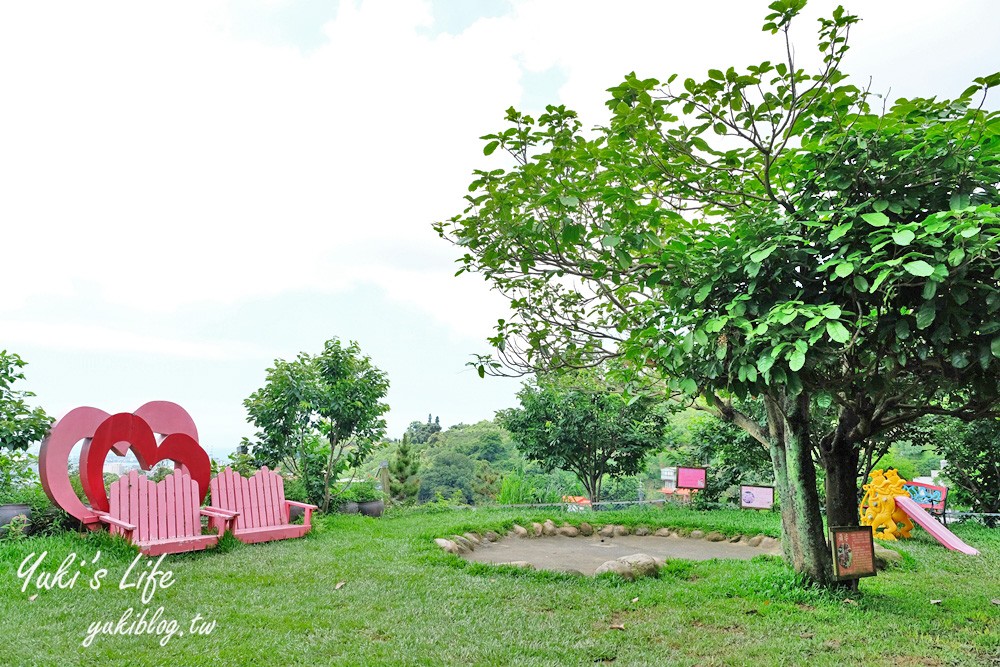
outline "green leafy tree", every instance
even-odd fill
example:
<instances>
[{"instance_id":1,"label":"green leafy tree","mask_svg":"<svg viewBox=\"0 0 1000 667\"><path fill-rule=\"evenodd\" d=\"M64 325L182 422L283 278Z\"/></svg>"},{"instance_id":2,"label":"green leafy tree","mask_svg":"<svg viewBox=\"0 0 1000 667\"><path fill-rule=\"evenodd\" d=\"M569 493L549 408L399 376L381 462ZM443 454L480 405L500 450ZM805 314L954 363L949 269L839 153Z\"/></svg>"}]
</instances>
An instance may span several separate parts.
<instances>
[{"instance_id":1,"label":"green leafy tree","mask_svg":"<svg viewBox=\"0 0 1000 667\"><path fill-rule=\"evenodd\" d=\"M460 496L464 502L471 503L475 500L473 486L476 470L476 463L469 456L450 450L444 450L432 457L429 464L425 469L421 477L419 491L419 500L424 503L440 497L450 500Z\"/></svg>"},{"instance_id":2,"label":"green leafy tree","mask_svg":"<svg viewBox=\"0 0 1000 667\"><path fill-rule=\"evenodd\" d=\"M923 419L911 433L915 441L933 445L947 462L943 470L949 485L953 487L949 496L950 503L956 500L967 502L973 511L989 514L1000 514L1000 420L994 419L977 420L967 423L953 418L935 416ZM984 517L988 525L998 525L996 517Z\"/></svg>"},{"instance_id":3,"label":"green leafy tree","mask_svg":"<svg viewBox=\"0 0 1000 667\"><path fill-rule=\"evenodd\" d=\"M426 423L422 423L418 421L412 421L406 430L411 442L419 445L426 444L431 437L442 430L439 417L432 419L432 415L428 413L428 418Z\"/></svg>"},{"instance_id":4,"label":"green leafy tree","mask_svg":"<svg viewBox=\"0 0 1000 667\"><path fill-rule=\"evenodd\" d=\"M406 502L416 498L419 492L420 480L416 477L421 464L412 449L408 432L403 438L394 456L389 465L390 485L390 494L392 499L398 502Z\"/></svg>"},{"instance_id":5,"label":"green leafy tree","mask_svg":"<svg viewBox=\"0 0 1000 667\"><path fill-rule=\"evenodd\" d=\"M539 462L547 471L556 468L569 471L576 475L592 502L600 502L602 485L606 477L615 478L637 474L641 469L645 456L662 445L666 418L656 410L656 401L648 396L637 396L632 400L603 386L594 374L574 374L572 381L544 380L535 384L526 384L518 394L521 407L508 409L497 413L497 421L513 435L521 452L529 459Z\"/></svg>"},{"instance_id":6,"label":"green leafy tree","mask_svg":"<svg viewBox=\"0 0 1000 667\"><path fill-rule=\"evenodd\" d=\"M35 396L34 392L13 389L13 385L18 381L25 379L23 368L27 365L19 355L0 349L0 449L15 451L27 450L30 446L44 438L53 420L40 407L32 408L26 400Z\"/></svg>"},{"instance_id":7,"label":"green leafy tree","mask_svg":"<svg viewBox=\"0 0 1000 667\"><path fill-rule=\"evenodd\" d=\"M1000 232L1000 114L983 110L981 93L1000 83L1000 73L980 78L956 100L900 99L889 110L872 110L869 91L852 84L841 69L856 18L839 8L819 25L820 68L810 73L796 64L788 31L805 0L778 0L763 27L782 38L782 61L710 70L706 79L642 79L632 74L610 92L611 125L585 132L574 111L550 106L538 120L510 109L507 128L484 138L486 155L502 149L516 161L512 169L477 170L466 211L435 228L462 249L461 270L480 272L511 300L515 316L500 322L492 341L497 356L480 358L480 373L516 373L591 365L613 358L638 389L653 383L736 425L768 448L781 505L785 552L797 570L818 582L831 583L832 568L820 511L815 460L822 466L828 521L847 526L857 522L858 478L879 435L933 413L969 419L997 414L1000 391L1000 301L998 255ZM733 399L761 398L767 427L740 411Z\"/></svg>"},{"instance_id":8,"label":"green leafy tree","mask_svg":"<svg viewBox=\"0 0 1000 667\"><path fill-rule=\"evenodd\" d=\"M268 372L265 385L244 401L251 423L259 429L255 443L248 443L255 459L262 465L286 464L302 477L311 497L318 481L322 492L321 504L325 512L330 507L331 481L335 481L342 471L358 466L366 459L386 431L383 416L389 407L382 401L388 389L386 374L373 365L369 357L362 354L356 341L344 347L337 338L325 342L323 351L317 355L300 354L294 361L277 360Z\"/></svg>"}]
</instances>

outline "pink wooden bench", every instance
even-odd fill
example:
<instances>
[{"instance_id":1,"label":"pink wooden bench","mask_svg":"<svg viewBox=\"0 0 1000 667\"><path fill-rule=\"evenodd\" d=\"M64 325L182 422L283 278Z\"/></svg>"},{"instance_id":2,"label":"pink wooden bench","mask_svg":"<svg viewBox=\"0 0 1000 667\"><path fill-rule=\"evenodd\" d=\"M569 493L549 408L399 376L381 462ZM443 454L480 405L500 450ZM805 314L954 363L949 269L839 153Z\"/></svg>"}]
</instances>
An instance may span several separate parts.
<instances>
[{"instance_id":1,"label":"pink wooden bench","mask_svg":"<svg viewBox=\"0 0 1000 667\"><path fill-rule=\"evenodd\" d=\"M152 556L199 550L215 545L222 533L202 535L201 515L207 516L222 523L233 520L231 515L200 508L200 494L198 483L178 469L156 484L134 470L111 484L109 498L110 512L95 511L101 522L108 524L110 533L122 535L137 545L142 553Z\"/></svg>"},{"instance_id":2,"label":"pink wooden bench","mask_svg":"<svg viewBox=\"0 0 1000 667\"><path fill-rule=\"evenodd\" d=\"M210 510L236 515L233 535L245 543L253 543L301 537L311 530L311 513L318 506L287 500L284 496L284 480L279 474L264 467L248 479L228 467L210 482ZM304 524L290 524L290 507L301 507L304 511ZM220 526L226 520L222 516L211 520L213 526Z\"/></svg>"}]
</instances>

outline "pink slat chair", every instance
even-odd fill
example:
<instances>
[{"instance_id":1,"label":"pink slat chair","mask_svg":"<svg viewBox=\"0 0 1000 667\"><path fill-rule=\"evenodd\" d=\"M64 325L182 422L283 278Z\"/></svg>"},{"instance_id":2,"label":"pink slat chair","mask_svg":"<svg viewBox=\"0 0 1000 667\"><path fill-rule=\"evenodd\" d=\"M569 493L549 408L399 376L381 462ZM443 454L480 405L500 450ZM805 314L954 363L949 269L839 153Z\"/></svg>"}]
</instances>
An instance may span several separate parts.
<instances>
[{"instance_id":1,"label":"pink slat chair","mask_svg":"<svg viewBox=\"0 0 1000 667\"><path fill-rule=\"evenodd\" d=\"M311 530L311 513L318 506L287 500L284 496L284 480L279 474L264 467L248 479L228 467L210 482L210 509L219 515L211 520L212 527L221 527L227 517L235 515L233 535L245 543L253 543L301 537ZM304 524L290 524L290 507L301 507L304 511Z\"/></svg>"},{"instance_id":2,"label":"pink slat chair","mask_svg":"<svg viewBox=\"0 0 1000 667\"><path fill-rule=\"evenodd\" d=\"M200 508L198 484L188 475L176 469L158 484L133 471L112 483L109 496L110 512L95 512L102 523L108 524L110 533L120 534L137 545L142 553L153 556L199 550L215 545L222 534L225 523L233 518L230 514ZM202 535L201 515L220 522L221 528L217 534Z\"/></svg>"}]
</instances>

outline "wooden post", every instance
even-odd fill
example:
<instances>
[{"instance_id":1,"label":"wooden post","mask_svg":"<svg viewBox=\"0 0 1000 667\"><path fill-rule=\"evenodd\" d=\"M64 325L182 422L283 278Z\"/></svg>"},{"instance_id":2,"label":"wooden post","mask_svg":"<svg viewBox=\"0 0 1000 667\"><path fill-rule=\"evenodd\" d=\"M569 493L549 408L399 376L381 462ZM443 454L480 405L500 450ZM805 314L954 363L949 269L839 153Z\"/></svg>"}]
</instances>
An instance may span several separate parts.
<instances>
[{"instance_id":1,"label":"wooden post","mask_svg":"<svg viewBox=\"0 0 1000 667\"><path fill-rule=\"evenodd\" d=\"M383 492L387 499L391 498L390 487L390 479L387 461L382 461L380 467L380 476Z\"/></svg>"}]
</instances>

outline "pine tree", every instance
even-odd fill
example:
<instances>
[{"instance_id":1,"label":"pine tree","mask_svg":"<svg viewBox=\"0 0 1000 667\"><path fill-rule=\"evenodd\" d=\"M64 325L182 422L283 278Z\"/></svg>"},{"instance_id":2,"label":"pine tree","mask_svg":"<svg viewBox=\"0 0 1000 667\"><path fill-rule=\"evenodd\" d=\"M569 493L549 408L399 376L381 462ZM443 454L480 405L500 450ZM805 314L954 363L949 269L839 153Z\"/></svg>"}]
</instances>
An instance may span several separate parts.
<instances>
[{"instance_id":1,"label":"pine tree","mask_svg":"<svg viewBox=\"0 0 1000 667\"><path fill-rule=\"evenodd\" d=\"M419 461L411 449L409 435L405 433L396 453L389 466L390 482L390 493L393 500L401 503L410 501L416 498L419 490L419 479L415 476L419 469Z\"/></svg>"}]
</instances>

